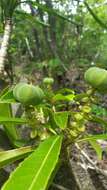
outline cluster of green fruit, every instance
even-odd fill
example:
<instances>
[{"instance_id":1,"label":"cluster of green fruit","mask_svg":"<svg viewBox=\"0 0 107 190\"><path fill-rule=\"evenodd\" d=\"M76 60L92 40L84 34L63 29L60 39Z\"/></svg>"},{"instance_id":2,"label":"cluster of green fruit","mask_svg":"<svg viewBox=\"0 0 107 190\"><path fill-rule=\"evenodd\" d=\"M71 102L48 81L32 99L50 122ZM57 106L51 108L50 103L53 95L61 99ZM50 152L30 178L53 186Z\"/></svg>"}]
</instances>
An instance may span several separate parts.
<instances>
[{"instance_id":1,"label":"cluster of green fruit","mask_svg":"<svg viewBox=\"0 0 107 190\"><path fill-rule=\"evenodd\" d=\"M88 84L89 84L95 89L101 93L106 93L107 91L107 70L100 68L96 67L92 67L88 69L85 73L85 79Z\"/></svg>"},{"instance_id":2,"label":"cluster of green fruit","mask_svg":"<svg viewBox=\"0 0 107 190\"><path fill-rule=\"evenodd\" d=\"M87 119L86 119L88 114L91 112L91 108L89 103L90 99L89 100L87 96L87 102L85 97L85 103L84 101L84 97L82 100L84 105L79 105L79 109L78 107L79 112L73 114L73 122L71 122L71 128L70 133L72 137L78 137L78 135L79 135L83 132L85 131L85 124L87 123Z\"/></svg>"},{"instance_id":3,"label":"cluster of green fruit","mask_svg":"<svg viewBox=\"0 0 107 190\"><path fill-rule=\"evenodd\" d=\"M71 123L71 128L70 132L71 136L76 137L80 134L85 131L85 125L87 122L87 116L91 111L91 109L90 102L93 95L93 90L91 89L89 90L88 90L86 94L87 96L81 99L81 103L82 103L79 107L79 112L78 112L73 115L73 121ZM96 67L91 67L85 72L85 76L84 77L87 83L94 89L95 89L101 93L106 93L107 91L107 71L104 69Z\"/></svg>"},{"instance_id":4,"label":"cluster of green fruit","mask_svg":"<svg viewBox=\"0 0 107 190\"><path fill-rule=\"evenodd\" d=\"M32 105L34 106L40 104L41 104L44 99L45 95L43 91L39 86L35 86L31 84L24 83L20 82L22 83L18 83L14 88L13 91L13 95L16 100L26 106ZM53 78L45 78L43 81L44 84L47 85L52 85L54 81Z\"/></svg>"},{"instance_id":5,"label":"cluster of green fruit","mask_svg":"<svg viewBox=\"0 0 107 190\"><path fill-rule=\"evenodd\" d=\"M44 93L42 89L38 86L36 86L29 84L24 83L20 83L16 85L13 90L13 94L15 99L21 103L27 106L28 105L32 105L34 106L42 102L42 101L44 97Z\"/></svg>"},{"instance_id":6,"label":"cluster of green fruit","mask_svg":"<svg viewBox=\"0 0 107 190\"><path fill-rule=\"evenodd\" d=\"M75 113L74 116L74 120L75 121L71 122L71 126L70 135L73 137L77 137L80 133L85 131L84 118L83 114L79 112L77 113Z\"/></svg>"}]
</instances>

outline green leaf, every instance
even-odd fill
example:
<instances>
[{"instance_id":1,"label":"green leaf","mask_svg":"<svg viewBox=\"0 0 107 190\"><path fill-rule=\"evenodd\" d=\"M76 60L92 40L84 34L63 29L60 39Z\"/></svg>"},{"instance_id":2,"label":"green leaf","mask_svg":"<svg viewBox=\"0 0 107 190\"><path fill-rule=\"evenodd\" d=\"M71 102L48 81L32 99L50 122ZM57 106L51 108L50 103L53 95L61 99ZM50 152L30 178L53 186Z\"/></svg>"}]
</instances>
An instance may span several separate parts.
<instances>
[{"instance_id":1,"label":"green leaf","mask_svg":"<svg viewBox=\"0 0 107 190\"><path fill-rule=\"evenodd\" d=\"M64 100L65 100L65 96L61 94L57 94L53 97L53 101Z\"/></svg>"},{"instance_id":2,"label":"green leaf","mask_svg":"<svg viewBox=\"0 0 107 190\"><path fill-rule=\"evenodd\" d=\"M33 148L30 146L26 146L28 147L24 147L16 149L5 151L0 152L0 168L5 166L6 165L11 163L15 161L23 158L33 151Z\"/></svg>"},{"instance_id":3,"label":"green leaf","mask_svg":"<svg viewBox=\"0 0 107 190\"><path fill-rule=\"evenodd\" d=\"M85 93L80 93L82 94L76 94L74 99L77 101L80 101L82 98L87 97L89 96Z\"/></svg>"},{"instance_id":4,"label":"green leaf","mask_svg":"<svg viewBox=\"0 0 107 190\"><path fill-rule=\"evenodd\" d=\"M67 112L55 112L54 115L54 119L58 127L62 128L60 129L65 129L67 127L68 117L69 113Z\"/></svg>"},{"instance_id":5,"label":"green leaf","mask_svg":"<svg viewBox=\"0 0 107 190\"><path fill-rule=\"evenodd\" d=\"M0 117L0 123L3 124L23 124L27 123L27 120L23 118L16 118L4 117ZM10 125L10 127L11 127L11 126Z\"/></svg>"},{"instance_id":6,"label":"green leaf","mask_svg":"<svg viewBox=\"0 0 107 190\"><path fill-rule=\"evenodd\" d=\"M102 134L98 135L94 135L88 136L82 139L78 140L78 142L80 142L92 140L104 139L105 141L107 138L107 134Z\"/></svg>"},{"instance_id":7,"label":"green leaf","mask_svg":"<svg viewBox=\"0 0 107 190\"><path fill-rule=\"evenodd\" d=\"M16 0L5 0L7 1L3 0L0 0L0 6L3 10L3 16L6 18L11 18L13 14L15 9L18 5L18 1Z\"/></svg>"},{"instance_id":8,"label":"green leaf","mask_svg":"<svg viewBox=\"0 0 107 190\"><path fill-rule=\"evenodd\" d=\"M13 141L18 140L20 137L17 130L14 125L13 123L5 123L7 124L3 125L4 128L6 133L12 144L13 144ZM12 113L11 106L10 104L4 104L6 103L2 104L4 103L0 104L0 116L2 117L11 118L12 117Z\"/></svg>"},{"instance_id":9,"label":"green leaf","mask_svg":"<svg viewBox=\"0 0 107 190\"><path fill-rule=\"evenodd\" d=\"M74 100L75 95L74 94L64 95L60 94L56 94L53 98L53 101L60 101L58 100L66 101L70 101Z\"/></svg>"},{"instance_id":10,"label":"green leaf","mask_svg":"<svg viewBox=\"0 0 107 190\"><path fill-rule=\"evenodd\" d=\"M61 149L62 137L60 136L53 136L47 139L42 143L40 145L35 151L34 153L33 153L21 163L17 169L13 172L9 179L4 185L2 188L2 190L16 190L14 189L21 190L43 190L41 189L45 190L47 188L49 181L50 177L51 177L55 167L57 166L60 150Z\"/></svg>"},{"instance_id":11,"label":"green leaf","mask_svg":"<svg viewBox=\"0 0 107 190\"><path fill-rule=\"evenodd\" d=\"M30 138L29 140L23 139L18 139L20 140L15 140L14 143L15 147L20 148L29 144L30 144L31 140L30 142Z\"/></svg>"},{"instance_id":12,"label":"green leaf","mask_svg":"<svg viewBox=\"0 0 107 190\"><path fill-rule=\"evenodd\" d=\"M0 98L9 91L10 87L8 86L4 88L0 93Z\"/></svg>"},{"instance_id":13,"label":"green leaf","mask_svg":"<svg viewBox=\"0 0 107 190\"><path fill-rule=\"evenodd\" d=\"M73 89L65 88L64 88L59 90L58 89L57 93L61 93L62 94L66 93L71 94L75 94L74 90Z\"/></svg>"},{"instance_id":14,"label":"green leaf","mask_svg":"<svg viewBox=\"0 0 107 190\"><path fill-rule=\"evenodd\" d=\"M13 90L4 91L6 90L3 91L6 93L1 94L0 99L0 103L15 103L16 102L13 95Z\"/></svg>"},{"instance_id":15,"label":"green leaf","mask_svg":"<svg viewBox=\"0 0 107 190\"><path fill-rule=\"evenodd\" d=\"M13 99L5 99L1 100L0 98L0 104L4 103L2 104L6 103L8 104L11 103L20 103L18 102L17 102Z\"/></svg>"},{"instance_id":16,"label":"green leaf","mask_svg":"<svg viewBox=\"0 0 107 190\"><path fill-rule=\"evenodd\" d=\"M107 126L107 121L102 118L91 114L91 116L87 118L89 119L87 120L91 120L90 121L98 123L105 126L106 128Z\"/></svg>"},{"instance_id":17,"label":"green leaf","mask_svg":"<svg viewBox=\"0 0 107 190\"><path fill-rule=\"evenodd\" d=\"M1 95L0 100L7 99L13 99L14 98L13 95L13 90L9 90L7 91Z\"/></svg>"},{"instance_id":18,"label":"green leaf","mask_svg":"<svg viewBox=\"0 0 107 190\"><path fill-rule=\"evenodd\" d=\"M47 112L48 110L48 115L49 119L48 123L51 127L53 130L57 128L56 121L55 123L53 112L52 110L48 109Z\"/></svg>"},{"instance_id":19,"label":"green leaf","mask_svg":"<svg viewBox=\"0 0 107 190\"><path fill-rule=\"evenodd\" d=\"M99 159L101 160L102 158L102 149L100 145L98 144L96 140L89 140L90 143L93 148L96 152Z\"/></svg>"},{"instance_id":20,"label":"green leaf","mask_svg":"<svg viewBox=\"0 0 107 190\"><path fill-rule=\"evenodd\" d=\"M70 94L65 96L66 100L71 101L74 99L75 95L74 94Z\"/></svg>"}]
</instances>

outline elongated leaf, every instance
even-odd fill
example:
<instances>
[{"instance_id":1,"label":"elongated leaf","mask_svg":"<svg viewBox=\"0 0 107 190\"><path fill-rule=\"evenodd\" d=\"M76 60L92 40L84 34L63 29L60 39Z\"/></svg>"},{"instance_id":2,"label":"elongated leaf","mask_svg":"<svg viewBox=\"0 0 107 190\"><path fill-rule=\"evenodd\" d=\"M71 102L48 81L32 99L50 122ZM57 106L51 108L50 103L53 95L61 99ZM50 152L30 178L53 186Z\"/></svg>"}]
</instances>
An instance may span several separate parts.
<instances>
[{"instance_id":1,"label":"elongated leaf","mask_svg":"<svg viewBox=\"0 0 107 190\"><path fill-rule=\"evenodd\" d=\"M18 135L18 132L13 123L11 123L3 125L6 133L8 136L11 142L12 144L13 142L13 141L17 140L21 137ZM12 117L11 108L10 104L2 104L4 103L0 104L0 116L3 117L11 118Z\"/></svg>"},{"instance_id":2,"label":"elongated leaf","mask_svg":"<svg viewBox=\"0 0 107 190\"><path fill-rule=\"evenodd\" d=\"M74 99L77 101L78 101L85 97L88 97L86 93L82 93L80 94L76 94Z\"/></svg>"},{"instance_id":3,"label":"elongated leaf","mask_svg":"<svg viewBox=\"0 0 107 190\"><path fill-rule=\"evenodd\" d=\"M88 136L82 139L78 140L78 142L80 142L92 140L96 140L103 139L107 139L107 134L103 134L99 135L94 135Z\"/></svg>"},{"instance_id":4,"label":"elongated leaf","mask_svg":"<svg viewBox=\"0 0 107 190\"><path fill-rule=\"evenodd\" d=\"M57 112L55 113L54 114L54 119L58 127L62 128L60 129L65 129L67 127L68 117L69 113L67 112Z\"/></svg>"},{"instance_id":5,"label":"elongated leaf","mask_svg":"<svg viewBox=\"0 0 107 190\"><path fill-rule=\"evenodd\" d=\"M26 147L10 150L6 151L4 151L0 152L0 168L17 160L21 159L30 154L33 150L34 149L30 146Z\"/></svg>"},{"instance_id":6,"label":"elongated leaf","mask_svg":"<svg viewBox=\"0 0 107 190\"><path fill-rule=\"evenodd\" d=\"M0 90L0 98L9 91L10 87L9 86L5 87L1 92Z\"/></svg>"},{"instance_id":7,"label":"elongated leaf","mask_svg":"<svg viewBox=\"0 0 107 190\"><path fill-rule=\"evenodd\" d=\"M29 140L24 139L20 139L15 141L14 140L14 145L18 148L20 148L26 145L26 144L30 144L31 140L30 142L30 138Z\"/></svg>"},{"instance_id":8,"label":"elongated leaf","mask_svg":"<svg viewBox=\"0 0 107 190\"><path fill-rule=\"evenodd\" d=\"M7 1L3 0L0 0L0 5L3 10L3 15L5 18L9 18L12 17L13 14L16 7L17 7L18 3L18 1L16 0L5 0Z\"/></svg>"},{"instance_id":9,"label":"elongated leaf","mask_svg":"<svg viewBox=\"0 0 107 190\"><path fill-rule=\"evenodd\" d=\"M74 99L75 95L74 94L70 94L65 96L66 98L66 100L71 101Z\"/></svg>"},{"instance_id":10,"label":"elongated leaf","mask_svg":"<svg viewBox=\"0 0 107 190\"><path fill-rule=\"evenodd\" d=\"M0 99L0 103L15 103L17 101L14 99L13 92L12 90L8 90L3 92L6 92L2 94L1 93Z\"/></svg>"},{"instance_id":11,"label":"elongated leaf","mask_svg":"<svg viewBox=\"0 0 107 190\"><path fill-rule=\"evenodd\" d=\"M75 94L74 90L72 89L67 88L63 88L61 89L60 89L56 92L59 93L63 94L66 93L71 94Z\"/></svg>"},{"instance_id":12,"label":"elongated leaf","mask_svg":"<svg viewBox=\"0 0 107 190\"><path fill-rule=\"evenodd\" d=\"M98 123L105 126L106 128L107 126L107 121L102 118L91 114L91 116L87 118L89 119L87 120L91 120L90 121Z\"/></svg>"},{"instance_id":13,"label":"elongated leaf","mask_svg":"<svg viewBox=\"0 0 107 190\"><path fill-rule=\"evenodd\" d=\"M10 118L6 117L0 117L0 123L3 124L22 124L27 123L27 120L23 118L12 118L8 117Z\"/></svg>"},{"instance_id":14,"label":"elongated leaf","mask_svg":"<svg viewBox=\"0 0 107 190\"><path fill-rule=\"evenodd\" d=\"M53 101L60 101L58 100L66 101L70 101L74 100L75 95L73 94L66 95L66 96L62 94L57 94L53 97Z\"/></svg>"},{"instance_id":15,"label":"elongated leaf","mask_svg":"<svg viewBox=\"0 0 107 190\"><path fill-rule=\"evenodd\" d=\"M57 94L53 97L53 101L64 100L65 100L65 96L61 94Z\"/></svg>"},{"instance_id":16,"label":"elongated leaf","mask_svg":"<svg viewBox=\"0 0 107 190\"><path fill-rule=\"evenodd\" d=\"M98 144L96 140L89 140L90 143L93 148L96 152L99 159L101 160L102 156L102 149L100 145Z\"/></svg>"},{"instance_id":17,"label":"elongated leaf","mask_svg":"<svg viewBox=\"0 0 107 190\"><path fill-rule=\"evenodd\" d=\"M1 95L0 100L13 99L14 98L13 95L13 91L11 90L9 90L7 91Z\"/></svg>"},{"instance_id":18,"label":"elongated leaf","mask_svg":"<svg viewBox=\"0 0 107 190\"><path fill-rule=\"evenodd\" d=\"M48 139L47 139L36 149L34 153L33 153L19 165L19 166L13 173L10 177L9 179L2 188L2 190L45 190L47 187L49 180L56 165L57 164L61 146L62 138L61 136L53 136Z\"/></svg>"},{"instance_id":19,"label":"elongated leaf","mask_svg":"<svg viewBox=\"0 0 107 190\"><path fill-rule=\"evenodd\" d=\"M3 100L5 99L1 100L0 98L0 104L4 103L2 104L6 103L4 104L8 103L6 104L13 103L20 103L18 102L17 102L13 99L9 99Z\"/></svg>"}]
</instances>

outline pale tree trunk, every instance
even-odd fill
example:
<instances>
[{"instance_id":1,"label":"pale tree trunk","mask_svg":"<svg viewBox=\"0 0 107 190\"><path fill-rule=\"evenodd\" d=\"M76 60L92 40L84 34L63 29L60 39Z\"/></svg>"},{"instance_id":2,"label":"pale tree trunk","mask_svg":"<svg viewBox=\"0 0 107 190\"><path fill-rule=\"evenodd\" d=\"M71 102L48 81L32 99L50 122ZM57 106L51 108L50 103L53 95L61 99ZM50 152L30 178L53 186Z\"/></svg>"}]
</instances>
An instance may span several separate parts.
<instances>
[{"instance_id":1,"label":"pale tree trunk","mask_svg":"<svg viewBox=\"0 0 107 190\"><path fill-rule=\"evenodd\" d=\"M3 73L5 65L5 61L7 56L7 54L9 43L10 38L11 34L12 24L11 19L7 19L5 23L4 32L4 33L1 45L0 50L0 73Z\"/></svg>"}]
</instances>

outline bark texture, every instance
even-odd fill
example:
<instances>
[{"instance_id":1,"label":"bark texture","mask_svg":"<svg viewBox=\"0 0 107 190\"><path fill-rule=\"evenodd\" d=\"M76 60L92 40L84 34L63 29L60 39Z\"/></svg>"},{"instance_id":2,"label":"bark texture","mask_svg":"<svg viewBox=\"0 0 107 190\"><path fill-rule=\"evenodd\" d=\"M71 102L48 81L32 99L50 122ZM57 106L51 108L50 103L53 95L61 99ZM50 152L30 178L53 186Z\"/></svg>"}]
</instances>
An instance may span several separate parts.
<instances>
[{"instance_id":1,"label":"bark texture","mask_svg":"<svg viewBox=\"0 0 107 190\"><path fill-rule=\"evenodd\" d=\"M12 24L11 19L7 19L5 23L4 33L3 38L0 49L0 72L1 74L4 70L5 62L7 55L7 54L9 43L10 38L11 34Z\"/></svg>"}]
</instances>

